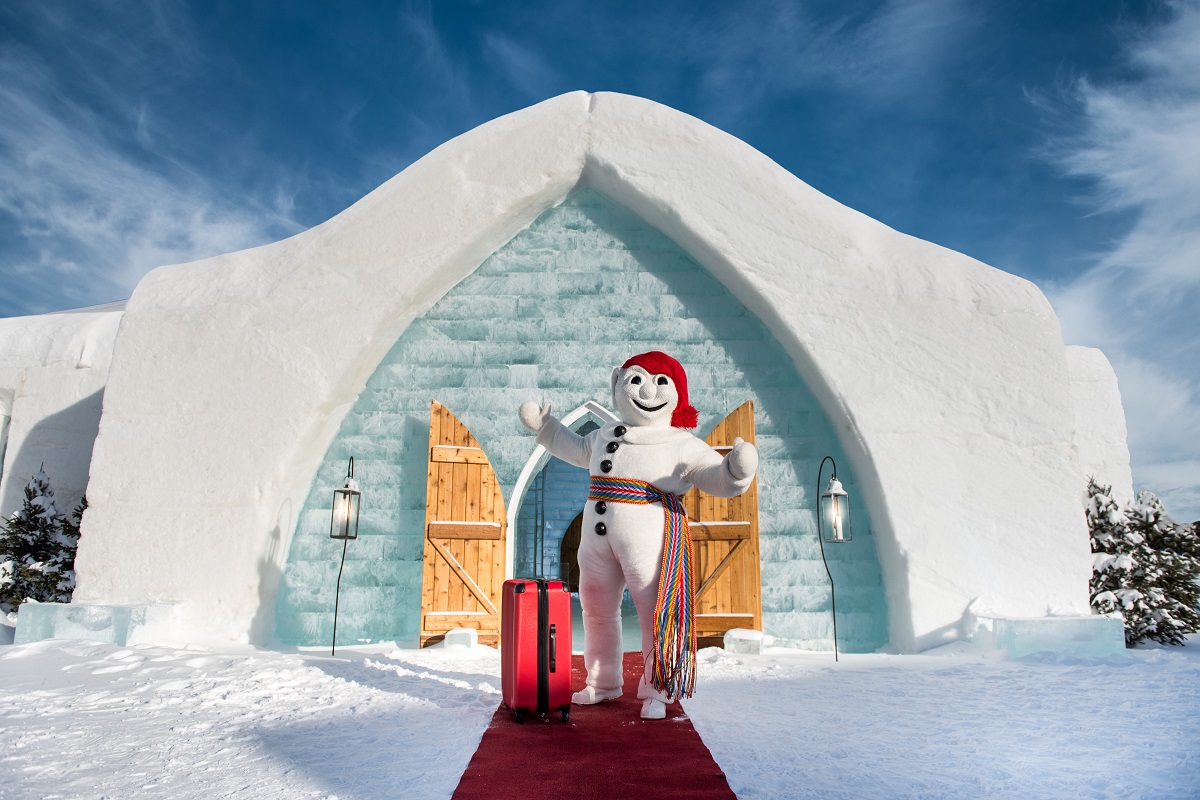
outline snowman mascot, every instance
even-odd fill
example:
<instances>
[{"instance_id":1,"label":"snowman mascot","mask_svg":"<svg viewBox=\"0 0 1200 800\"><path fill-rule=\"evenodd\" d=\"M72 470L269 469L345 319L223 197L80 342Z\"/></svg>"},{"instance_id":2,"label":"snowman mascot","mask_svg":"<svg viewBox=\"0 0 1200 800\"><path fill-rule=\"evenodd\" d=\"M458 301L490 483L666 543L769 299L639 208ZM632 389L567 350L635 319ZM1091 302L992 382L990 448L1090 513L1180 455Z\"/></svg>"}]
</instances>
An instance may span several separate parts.
<instances>
[{"instance_id":1,"label":"snowman mascot","mask_svg":"<svg viewBox=\"0 0 1200 800\"><path fill-rule=\"evenodd\" d=\"M690 535L681 497L694 486L714 496L731 497L744 493L753 481L758 459L754 446L738 439L726 457L686 430L697 425L697 411L688 404L686 375L678 360L656 350L632 357L611 374L613 402L621 420L580 437L551 415L551 404L523 403L518 413L523 424L537 435L537 442L558 458L590 471L590 485L578 555L585 644L586 687L573 695L573 703L588 705L622 696L621 602L624 588L628 588L637 610L645 668L638 690L642 719L664 719L667 705L678 697L690 697L695 686L696 642L693 621Z\"/></svg>"}]
</instances>

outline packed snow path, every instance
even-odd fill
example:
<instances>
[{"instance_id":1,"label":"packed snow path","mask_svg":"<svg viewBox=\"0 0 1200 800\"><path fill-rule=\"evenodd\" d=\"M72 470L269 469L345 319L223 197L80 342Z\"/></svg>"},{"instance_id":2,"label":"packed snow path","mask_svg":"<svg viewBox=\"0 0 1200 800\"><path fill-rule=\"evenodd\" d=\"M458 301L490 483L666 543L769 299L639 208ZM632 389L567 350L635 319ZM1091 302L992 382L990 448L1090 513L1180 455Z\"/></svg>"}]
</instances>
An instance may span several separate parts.
<instances>
[{"instance_id":1,"label":"packed snow path","mask_svg":"<svg viewBox=\"0 0 1200 800\"><path fill-rule=\"evenodd\" d=\"M73 641L0 647L0 798L381 798L449 798L499 703L499 654L489 649L339 651L336 660L321 654L113 646ZM736 656L713 649L702 651L697 695L684 706L740 798L1029 798L1195 798L1200 788L1200 640L1185 648L1139 650L1106 662L1035 660L1005 661L962 646L926 656L846 655L837 665L828 654L773 652L760 656Z\"/></svg>"}]
</instances>

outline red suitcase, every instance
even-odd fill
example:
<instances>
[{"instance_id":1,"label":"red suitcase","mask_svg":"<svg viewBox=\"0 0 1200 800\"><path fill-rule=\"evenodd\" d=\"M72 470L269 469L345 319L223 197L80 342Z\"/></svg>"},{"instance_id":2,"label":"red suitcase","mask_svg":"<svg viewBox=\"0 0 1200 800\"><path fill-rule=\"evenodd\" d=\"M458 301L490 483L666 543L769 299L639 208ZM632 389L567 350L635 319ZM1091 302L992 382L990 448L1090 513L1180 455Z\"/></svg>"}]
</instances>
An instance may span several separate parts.
<instances>
[{"instance_id":1,"label":"red suitcase","mask_svg":"<svg viewBox=\"0 0 1200 800\"><path fill-rule=\"evenodd\" d=\"M561 712L563 722L568 722L571 700L571 653L572 631L571 596L563 582L558 580L515 579L504 582L502 600L502 627L501 646L503 703L516 714L517 723L523 723L528 714L541 714L544 720L552 710Z\"/></svg>"}]
</instances>

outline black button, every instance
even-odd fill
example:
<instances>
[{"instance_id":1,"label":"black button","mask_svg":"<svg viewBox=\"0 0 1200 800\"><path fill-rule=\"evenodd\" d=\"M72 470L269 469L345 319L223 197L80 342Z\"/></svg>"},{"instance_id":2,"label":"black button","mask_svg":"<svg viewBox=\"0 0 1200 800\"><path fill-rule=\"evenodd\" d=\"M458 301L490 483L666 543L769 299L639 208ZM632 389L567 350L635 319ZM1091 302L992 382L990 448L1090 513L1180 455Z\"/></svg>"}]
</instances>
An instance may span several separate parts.
<instances>
[{"instance_id":1,"label":"black button","mask_svg":"<svg viewBox=\"0 0 1200 800\"><path fill-rule=\"evenodd\" d=\"M611 454L616 452L620 446L620 443L616 441L612 441L607 444L606 451Z\"/></svg>"},{"instance_id":2,"label":"black button","mask_svg":"<svg viewBox=\"0 0 1200 800\"><path fill-rule=\"evenodd\" d=\"M607 509L607 505L605 501L598 501L595 505L595 510L597 514L605 514Z\"/></svg>"},{"instance_id":3,"label":"black button","mask_svg":"<svg viewBox=\"0 0 1200 800\"><path fill-rule=\"evenodd\" d=\"M602 536L606 535L607 531L606 526L603 522L600 522L595 525L595 531L598 535Z\"/></svg>"},{"instance_id":4,"label":"black button","mask_svg":"<svg viewBox=\"0 0 1200 800\"><path fill-rule=\"evenodd\" d=\"M619 437L624 436L627 430L626 426L618 425L614 430L614 434Z\"/></svg>"},{"instance_id":5,"label":"black button","mask_svg":"<svg viewBox=\"0 0 1200 800\"><path fill-rule=\"evenodd\" d=\"M605 473L609 473L612 469L612 462L609 460L605 460L601 462L600 467L601 471Z\"/></svg>"}]
</instances>

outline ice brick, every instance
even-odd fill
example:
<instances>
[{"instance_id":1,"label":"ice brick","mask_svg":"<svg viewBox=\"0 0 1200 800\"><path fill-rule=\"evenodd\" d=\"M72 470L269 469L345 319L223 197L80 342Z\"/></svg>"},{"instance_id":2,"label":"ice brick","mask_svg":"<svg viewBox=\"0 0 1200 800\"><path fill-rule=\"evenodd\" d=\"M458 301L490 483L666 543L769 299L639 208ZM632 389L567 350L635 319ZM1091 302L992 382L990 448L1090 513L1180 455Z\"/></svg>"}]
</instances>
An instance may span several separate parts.
<instances>
[{"instance_id":1,"label":"ice brick","mask_svg":"<svg viewBox=\"0 0 1200 800\"><path fill-rule=\"evenodd\" d=\"M996 649L1005 650L1011 658L1019 658L1042 653L1073 658L1106 658L1123 654L1125 650L1124 623L1119 618L1096 615L1083 616L1031 618L978 618L972 638L992 644Z\"/></svg>"},{"instance_id":2,"label":"ice brick","mask_svg":"<svg viewBox=\"0 0 1200 800\"><path fill-rule=\"evenodd\" d=\"M22 644L50 639L77 639L121 645L157 640L156 632L169 633L176 610L171 605L99 605L60 603L25 603L19 609L14 644Z\"/></svg>"}]
</instances>

